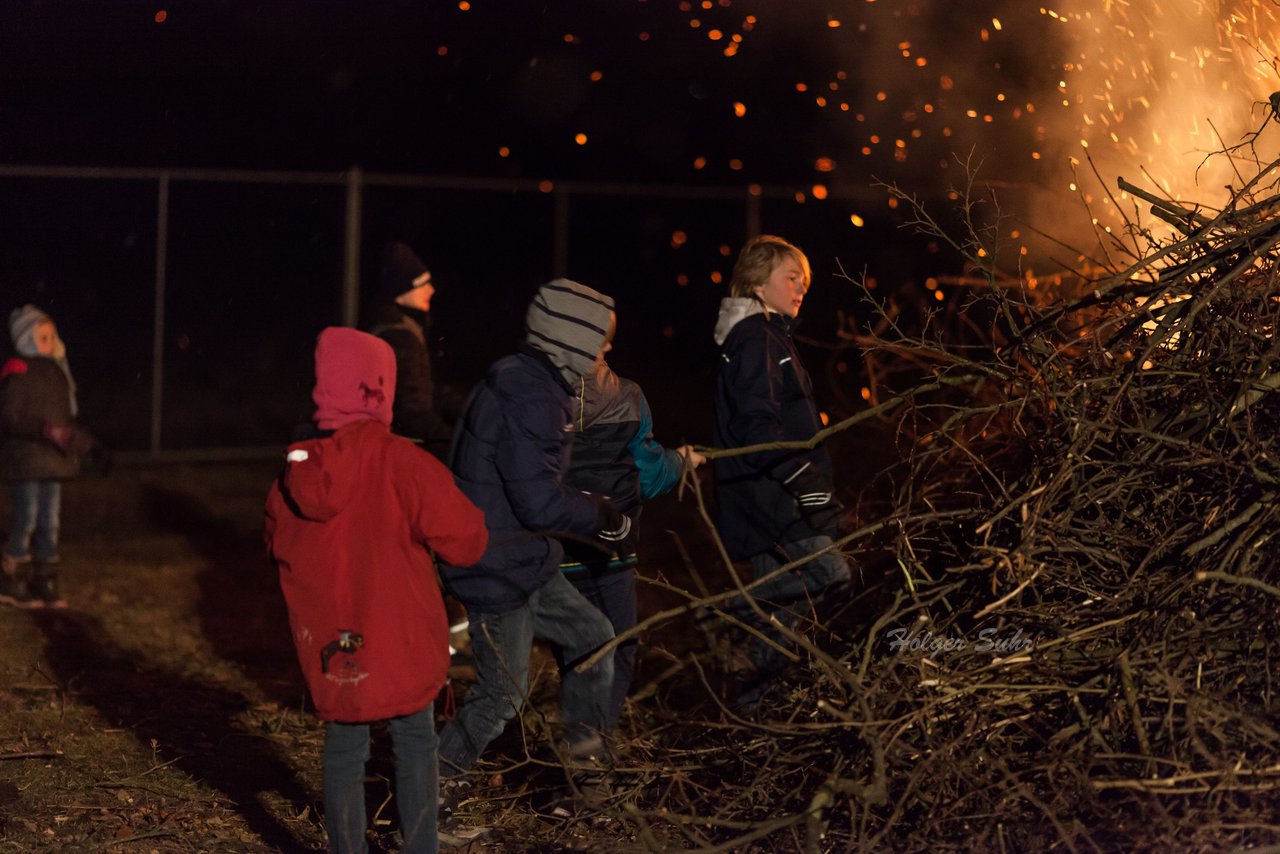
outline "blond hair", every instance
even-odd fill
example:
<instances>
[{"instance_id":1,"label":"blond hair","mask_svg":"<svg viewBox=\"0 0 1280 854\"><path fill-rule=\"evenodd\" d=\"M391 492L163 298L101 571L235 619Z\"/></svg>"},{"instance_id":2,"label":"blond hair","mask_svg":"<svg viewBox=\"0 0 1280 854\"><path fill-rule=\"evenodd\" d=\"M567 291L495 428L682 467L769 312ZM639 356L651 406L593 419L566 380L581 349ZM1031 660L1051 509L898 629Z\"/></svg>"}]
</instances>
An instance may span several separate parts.
<instances>
[{"instance_id":1,"label":"blond hair","mask_svg":"<svg viewBox=\"0 0 1280 854\"><path fill-rule=\"evenodd\" d=\"M773 272L787 256L794 259L803 271L803 281L806 291L811 283L811 270L809 262L804 252L784 239L775 235L761 234L750 239L742 248L734 267L729 285L729 296L758 298L755 289L766 283Z\"/></svg>"}]
</instances>

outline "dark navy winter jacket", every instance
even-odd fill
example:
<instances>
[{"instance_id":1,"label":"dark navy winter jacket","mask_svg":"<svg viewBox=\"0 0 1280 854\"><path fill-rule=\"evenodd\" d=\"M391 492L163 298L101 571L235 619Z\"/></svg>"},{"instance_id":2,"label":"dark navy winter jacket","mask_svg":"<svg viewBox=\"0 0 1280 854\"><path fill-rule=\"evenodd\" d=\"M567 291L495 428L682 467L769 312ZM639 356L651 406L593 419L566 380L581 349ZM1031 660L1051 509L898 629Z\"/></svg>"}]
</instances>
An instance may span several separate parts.
<instances>
[{"instance_id":1,"label":"dark navy winter jacket","mask_svg":"<svg viewBox=\"0 0 1280 854\"><path fill-rule=\"evenodd\" d=\"M823 427L814 401L811 379L802 365L791 335L795 320L776 313L764 313L747 309L741 319L732 316L723 342L715 402L715 444L722 448L809 439ZM809 467L831 482L831 464L827 452L820 446L811 450L778 450L715 460L717 528L731 558L744 559L768 550L772 545L789 543L819 534L800 517L795 499L783 484L802 468ZM744 299L731 302L749 305Z\"/></svg>"},{"instance_id":2,"label":"dark navy winter jacket","mask_svg":"<svg viewBox=\"0 0 1280 854\"><path fill-rule=\"evenodd\" d=\"M589 538L597 531L597 509L594 499L562 482L568 467L574 428L573 392L546 356L530 347L495 362L485 380L473 391L455 431L449 462L459 489L484 513L490 541L482 558L470 568L440 567L445 587L465 606L489 613L504 613L526 604L529 595L558 573L564 549L555 534Z\"/></svg>"}]
</instances>

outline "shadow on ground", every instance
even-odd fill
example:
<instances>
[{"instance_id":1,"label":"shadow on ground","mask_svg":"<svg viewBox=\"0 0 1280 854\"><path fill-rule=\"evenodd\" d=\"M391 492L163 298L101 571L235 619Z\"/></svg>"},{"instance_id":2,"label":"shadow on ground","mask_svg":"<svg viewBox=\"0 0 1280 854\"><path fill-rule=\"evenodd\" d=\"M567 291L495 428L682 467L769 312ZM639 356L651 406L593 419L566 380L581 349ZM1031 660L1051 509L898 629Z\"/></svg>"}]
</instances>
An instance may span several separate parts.
<instances>
[{"instance_id":1,"label":"shadow on ground","mask_svg":"<svg viewBox=\"0 0 1280 854\"><path fill-rule=\"evenodd\" d=\"M291 815L299 815L308 806L315 808L315 799L269 740L237 727L234 719L251 705L243 695L209 681L198 680L150 665L115 645L97 617L70 611L36 611L30 615L44 634L46 659L57 682L71 699L94 708L109 725L129 731L141 744L153 748L157 765L171 763L191 778L214 788L264 842L280 850L297 850L304 847L297 835L270 812L262 802L263 795L274 793L288 802Z\"/></svg>"},{"instance_id":2,"label":"shadow on ground","mask_svg":"<svg viewBox=\"0 0 1280 854\"><path fill-rule=\"evenodd\" d=\"M170 487L148 483L142 494L144 508L151 526L183 536L198 555L208 562L196 572L200 594L197 606L203 634L219 657L235 663L269 698L286 706L298 707L306 701L306 693L290 633L286 608L275 568L267 556L261 534L261 512L256 517L256 527L245 528L245 519L221 512L212 500ZM269 483L263 482L262 495L264 500Z\"/></svg>"}]
</instances>

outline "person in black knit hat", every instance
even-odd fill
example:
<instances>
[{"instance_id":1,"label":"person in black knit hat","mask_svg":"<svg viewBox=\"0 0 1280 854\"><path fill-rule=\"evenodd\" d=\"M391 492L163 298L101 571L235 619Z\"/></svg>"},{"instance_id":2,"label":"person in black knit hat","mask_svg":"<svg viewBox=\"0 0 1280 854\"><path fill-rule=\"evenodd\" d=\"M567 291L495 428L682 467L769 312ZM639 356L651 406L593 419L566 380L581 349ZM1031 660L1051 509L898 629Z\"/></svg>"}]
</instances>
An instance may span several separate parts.
<instances>
[{"instance_id":1,"label":"person in black knit hat","mask_svg":"<svg viewBox=\"0 0 1280 854\"><path fill-rule=\"evenodd\" d=\"M438 412L428 342L431 300L435 292L429 270L412 249L403 243L391 242L382 249L379 281L368 302L364 328L389 343L394 351L397 368L397 394L394 407L392 429L395 433L420 442L429 451L441 459L446 456L452 429Z\"/></svg>"}]
</instances>

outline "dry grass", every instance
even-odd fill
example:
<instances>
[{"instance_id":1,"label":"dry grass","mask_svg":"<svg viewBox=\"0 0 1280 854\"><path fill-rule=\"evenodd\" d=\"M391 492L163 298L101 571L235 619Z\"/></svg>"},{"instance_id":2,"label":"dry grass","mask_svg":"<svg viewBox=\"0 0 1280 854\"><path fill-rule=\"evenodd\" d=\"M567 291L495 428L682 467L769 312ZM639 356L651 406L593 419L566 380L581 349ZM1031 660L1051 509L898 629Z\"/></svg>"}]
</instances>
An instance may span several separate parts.
<instances>
[{"instance_id":1,"label":"dry grass","mask_svg":"<svg viewBox=\"0 0 1280 854\"><path fill-rule=\"evenodd\" d=\"M0 619L6 656L0 671L4 792L0 850L260 851L322 848L323 832L316 815L320 732L305 710L273 577L263 560L256 530L267 469L243 467L116 472L109 478L87 478L69 484L65 492L63 589L72 606L64 611L5 611Z\"/></svg>"}]
</instances>

